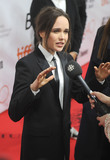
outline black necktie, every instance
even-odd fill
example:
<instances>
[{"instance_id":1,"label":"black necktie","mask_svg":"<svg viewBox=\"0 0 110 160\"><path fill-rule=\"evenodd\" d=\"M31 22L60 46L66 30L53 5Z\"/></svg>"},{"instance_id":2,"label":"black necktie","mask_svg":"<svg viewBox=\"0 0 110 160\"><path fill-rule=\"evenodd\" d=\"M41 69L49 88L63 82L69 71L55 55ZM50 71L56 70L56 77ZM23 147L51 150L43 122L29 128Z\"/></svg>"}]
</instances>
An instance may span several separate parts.
<instances>
[{"instance_id":1,"label":"black necktie","mask_svg":"<svg viewBox=\"0 0 110 160\"><path fill-rule=\"evenodd\" d=\"M55 79L57 86L58 92L59 90L59 82L58 69L55 57L52 58L54 59L52 59L56 68L55 71Z\"/></svg>"}]
</instances>

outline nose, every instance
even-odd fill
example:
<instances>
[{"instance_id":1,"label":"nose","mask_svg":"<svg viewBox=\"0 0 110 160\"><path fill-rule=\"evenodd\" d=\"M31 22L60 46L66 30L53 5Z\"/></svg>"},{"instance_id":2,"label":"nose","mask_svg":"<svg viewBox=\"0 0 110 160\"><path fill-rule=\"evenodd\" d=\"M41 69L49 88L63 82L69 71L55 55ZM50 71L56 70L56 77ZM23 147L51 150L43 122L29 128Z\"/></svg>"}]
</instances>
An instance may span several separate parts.
<instances>
[{"instance_id":1,"label":"nose","mask_svg":"<svg viewBox=\"0 0 110 160\"><path fill-rule=\"evenodd\" d=\"M65 37L64 33L62 31L59 36L60 39L64 39Z\"/></svg>"}]
</instances>

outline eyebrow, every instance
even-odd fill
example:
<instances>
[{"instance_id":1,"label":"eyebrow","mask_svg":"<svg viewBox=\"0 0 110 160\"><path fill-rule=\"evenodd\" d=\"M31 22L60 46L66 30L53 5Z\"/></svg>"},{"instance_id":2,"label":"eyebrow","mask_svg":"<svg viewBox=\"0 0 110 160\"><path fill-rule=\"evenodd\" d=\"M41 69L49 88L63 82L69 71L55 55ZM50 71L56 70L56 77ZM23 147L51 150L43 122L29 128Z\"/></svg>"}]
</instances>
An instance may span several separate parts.
<instances>
[{"instance_id":1,"label":"eyebrow","mask_svg":"<svg viewBox=\"0 0 110 160\"><path fill-rule=\"evenodd\" d=\"M60 30L62 28L52 28L52 30ZM68 30L69 32L69 28L65 28L64 30Z\"/></svg>"}]
</instances>

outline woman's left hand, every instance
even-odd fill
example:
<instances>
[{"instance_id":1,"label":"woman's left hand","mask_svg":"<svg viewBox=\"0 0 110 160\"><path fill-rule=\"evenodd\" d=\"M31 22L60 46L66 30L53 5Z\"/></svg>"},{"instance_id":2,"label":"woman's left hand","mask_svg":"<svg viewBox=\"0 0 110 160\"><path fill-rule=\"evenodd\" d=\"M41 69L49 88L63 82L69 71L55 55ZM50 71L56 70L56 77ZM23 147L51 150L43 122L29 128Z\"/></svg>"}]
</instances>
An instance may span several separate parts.
<instances>
[{"instance_id":1,"label":"woman's left hand","mask_svg":"<svg viewBox=\"0 0 110 160\"><path fill-rule=\"evenodd\" d=\"M102 81L106 79L110 74L110 62L105 62L107 63L101 63L98 68L95 66L94 66L96 78L98 81Z\"/></svg>"}]
</instances>

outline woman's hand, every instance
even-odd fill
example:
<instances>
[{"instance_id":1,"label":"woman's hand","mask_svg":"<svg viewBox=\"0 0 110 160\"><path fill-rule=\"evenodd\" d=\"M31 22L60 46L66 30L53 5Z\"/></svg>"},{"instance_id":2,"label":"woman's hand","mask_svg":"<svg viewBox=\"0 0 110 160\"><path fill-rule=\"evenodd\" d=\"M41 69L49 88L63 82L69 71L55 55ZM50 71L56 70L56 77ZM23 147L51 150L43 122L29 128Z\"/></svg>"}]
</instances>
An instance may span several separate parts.
<instances>
[{"instance_id":1,"label":"woman's hand","mask_svg":"<svg viewBox=\"0 0 110 160\"><path fill-rule=\"evenodd\" d=\"M105 62L107 63L101 63L98 68L95 66L94 66L96 78L98 81L102 81L106 79L110 74L110 62Z\"/></svg>"},{"instance_id":2,"label":"woman's hand","mask_svg":"<svg viewBox=\"0 0 110 160\"><path fill-rule=\"evenodd\" d=\"M93 91L95 92L93 92L90 94L98 98L101 102L106 104L106 106L107 104L109 108L110 104L110 97L105 95L106 94L102 94L104 93ZM91 96L88 96L90 104L91 104L91 108L92 110L95 106L94 102L96 102L94 100L89 97Z\"/></svg>"},{"instance_id":3,"label":"woman's hand","mask_svg":"<svg viewBox=\"0 0 110 160\"><path fill-rule=\"evenodd\" d=\"M98 122L99 121L98 125L101 126L105 127L105 120L107 116L107 114L104 115L100 117L97 117Z\"/></svg>"},{"instance_id":4,"label":"woman's hand","mask_svg":"<svg viewBox=\"0 0 110 160\"><path fill-rule=\"evenodd\" d=\"M35 80L30 86L30 88L34 91L36 91L40 88L46 84L54 78L54 75L49 76L51 77L46 78L46 75L50 72L56 68L57 67L50 67L46 69L40 73L39 74Z\"/></svg>"},{"instance_id":5,"label":"woman's hand","mask_svg":"<svg viewBox=\"0 0 110 160\"><path fill-rule=\"evenodd\" d=\"M110 105L110 97L109 97L104 94L100 92L95 92L95 91L90 94L96 97L102 102L108 105L109 102ZM97 119L99 122L99 126L103 126L104 127L105 125L105 121L107 114L104 115L100 117L97 117ZM88 96L90 104L91 104L91 108L92 110L95 106L94 102L96 102L94 100L89 97L91 96ZM109 107L110 106L108 106L108 107Z\"/></svg>"}]
</instances>

